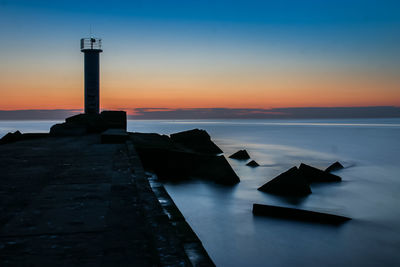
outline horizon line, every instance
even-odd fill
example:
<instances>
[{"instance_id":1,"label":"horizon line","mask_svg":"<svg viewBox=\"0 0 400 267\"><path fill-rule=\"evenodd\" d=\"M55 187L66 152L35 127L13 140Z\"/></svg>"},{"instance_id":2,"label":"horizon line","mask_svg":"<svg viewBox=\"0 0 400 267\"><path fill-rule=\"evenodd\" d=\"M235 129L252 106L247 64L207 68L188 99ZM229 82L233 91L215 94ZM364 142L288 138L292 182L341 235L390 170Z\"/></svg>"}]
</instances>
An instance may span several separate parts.
<instances>
[{"instance_id":1,"label":"horizon line","mask_svg":"<svg viewBox=\"0 0 400 267\"><path fill-rule=\"evenodd\" d=\"M132 108L110 109L102 109L105 110L123 110L127 112L127 119L313 119L368 118L396 118L400 117L400 106L373 106L351 107L341 106L343 107L301 107L279 108L220 108L161 108L157 107L149 108ZM83 112L83 109L21 109L19 110L0 110L0 120L62 120L66 118Z\"/></svg>"},{"instance_id":2,"label":"horizon line","mask_svg":"<svg viewBox=\"0 0 400 267\"><path fill-rule=\"evenodd\" d=\"M252 110L250 109L260 110L289 109L305 109L322 108L326 109L333 108L378 108L383 107L400 108L400 105L362 105L358 106L292 106L294 107L287 106L266 108L260 107L222 107L218 106L212 107L153 107L149 106L137 107L130 107L108 108L101 108L101 111L112 110L123 110L146 109L168 110L193 109L245 109ZM0 109L1 112L6 111L82 111L85 109L83 108L25 108L20 109Z\"/></svg>"}]
</instances>

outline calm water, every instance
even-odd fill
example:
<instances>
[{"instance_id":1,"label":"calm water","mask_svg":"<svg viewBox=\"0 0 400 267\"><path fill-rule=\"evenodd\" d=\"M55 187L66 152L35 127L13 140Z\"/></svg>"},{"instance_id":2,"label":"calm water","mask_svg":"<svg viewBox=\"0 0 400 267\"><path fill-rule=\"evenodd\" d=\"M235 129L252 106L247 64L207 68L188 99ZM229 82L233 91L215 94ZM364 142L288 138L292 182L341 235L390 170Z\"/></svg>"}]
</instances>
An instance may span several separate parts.
<instances>
[{"instance_id":1,"label":"calm water","mask_svg":"<svg viewBox=\"0 0 400 267\"><path fill-rule=\"evenodd\" d=\"M319 120L297 121L253 120L168 121L129 121L128 125L129 131L171 133L194 128L206 129L215 141L228 155L240 149L246 148L250 154L261 166L254 169L246 166L244 161L229 160L242 182L233 187L226 187L204 182L194 181L176 184L166 184L166 188L192 227L198 235L212 258L218 266L400 266L400 167L398 158L400 154L400 119L361 119L359 120ZM337 172L343 179L342 183L316 186L312 187L313 194L301 200L280 198L255 190L260 186L288 168L303 162L319 167L324 168L337 159L349 168ZM353 220L339 227L252 216L251 209L253 203L261 203L304 208L350 216ZM54 121L22 122L12 122L0 121L0 136L17 129L26 132L47 131Z\"/></svg>"}]
</instances>

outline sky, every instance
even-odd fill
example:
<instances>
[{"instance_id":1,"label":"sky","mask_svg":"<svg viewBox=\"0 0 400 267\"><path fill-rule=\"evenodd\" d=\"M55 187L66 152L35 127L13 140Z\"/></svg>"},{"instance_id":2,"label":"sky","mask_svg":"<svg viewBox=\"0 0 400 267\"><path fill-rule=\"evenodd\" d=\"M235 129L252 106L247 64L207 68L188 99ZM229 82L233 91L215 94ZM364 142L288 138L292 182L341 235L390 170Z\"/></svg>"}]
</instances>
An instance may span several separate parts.
<instances>
[{"instance_id":1,"label":"sky","mask_svg":"<svg viewBox=\"0 0 400 267\"><path fill-rule=\"evenodd\" d=\"M78 47L80 38L92 35L102 39L100 104L102 109L165 108L170 109L210 108L257 109L304 107L335 107L400 106L400 1L371 0L297 1L214 0L182 1L151 0L141 1L45 1L0 0L0 110L41 109L83 109L83 55Z\"/></svg>"}]
</instances>

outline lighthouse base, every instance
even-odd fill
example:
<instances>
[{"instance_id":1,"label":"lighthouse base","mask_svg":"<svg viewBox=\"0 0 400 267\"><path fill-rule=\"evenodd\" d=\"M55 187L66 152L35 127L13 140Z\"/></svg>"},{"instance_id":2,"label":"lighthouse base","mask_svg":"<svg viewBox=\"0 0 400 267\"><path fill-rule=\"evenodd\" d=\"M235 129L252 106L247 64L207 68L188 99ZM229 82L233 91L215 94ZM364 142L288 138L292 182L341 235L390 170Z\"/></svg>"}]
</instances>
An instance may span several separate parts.
<instances>
[{"instance_id":1,"label":"lighthouse base","mask_svg":"<svg viewBox=\"0 0 400 267\"><path fill-rule=\"evenodd\" d=\"M50 135L57 136L74 136L87 134L92 133L99 133L103 132L108 129L121 129L126 131L127 127L127 119L125 111L104 111L99 114L80 114L67 118L65 123L57 124L51 127L50 131Z\"/></svg>"}]
</instances>

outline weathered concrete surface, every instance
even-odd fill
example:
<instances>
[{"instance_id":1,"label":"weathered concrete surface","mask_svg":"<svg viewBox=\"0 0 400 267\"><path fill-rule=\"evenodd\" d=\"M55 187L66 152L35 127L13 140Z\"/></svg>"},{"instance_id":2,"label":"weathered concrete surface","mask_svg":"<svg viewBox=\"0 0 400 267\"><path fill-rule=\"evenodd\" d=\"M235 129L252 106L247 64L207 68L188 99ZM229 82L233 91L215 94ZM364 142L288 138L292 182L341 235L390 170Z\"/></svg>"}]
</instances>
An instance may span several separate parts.
<instances>
[{"instance_id":1,"label":"weathered concrete surface","mask_svg":"<svg viewBox=\"0 0 400 267\"><path fill-rule=\"evenodd\" d=\"M16 142L0 146L0 266L166 266L192 266L191 262L179 237L177 231L165 213L150 187L135 153L127 144L100 144L100 135L89 135L78 137L54 137ZM202 266L213 266L209 258L202 262Z\"/></svg>"},{"instance_id":2,"label":"weathered concrete surface","mask_svg":"<svg viewBox=\"0 0 400 267\"><path fill-rule=\"evenodd\" d=\"M201 242L185 220L183 216L175 205L163 186L152 178L152 185L150 185L146 174L140 162L139 156L136 151L132 141L127 142L129 155L131 160L131 164L135 170L135 182L140 185L141 190L138 191L139 198L143 200L142 207L145 211L144 213L147 219L147 222L151 227L152 232L156 238L154 241L158 251L159 260L162 266L177 266L182 255L184 248L184 253L189 260L191 266L215 266L202 245ZM183 266L188 266L185 262Z\"/></svg>"},{"instance_id":3,"label":"weathered concrete surface","mask_svg":"<svg viewBox=\"0 0 400 267\"><path fill-rule=\"evenodd\" d=\"M101 133L101 143L106 144L118 144L124 143L128 140L129 136L127 132L125 130L121 129L109 129Z\"/></svg>"}]
</instances>

